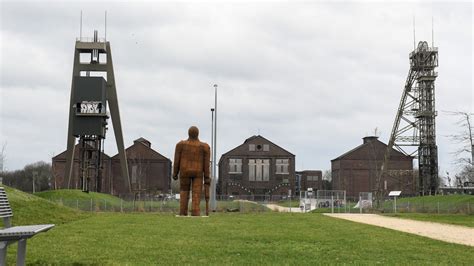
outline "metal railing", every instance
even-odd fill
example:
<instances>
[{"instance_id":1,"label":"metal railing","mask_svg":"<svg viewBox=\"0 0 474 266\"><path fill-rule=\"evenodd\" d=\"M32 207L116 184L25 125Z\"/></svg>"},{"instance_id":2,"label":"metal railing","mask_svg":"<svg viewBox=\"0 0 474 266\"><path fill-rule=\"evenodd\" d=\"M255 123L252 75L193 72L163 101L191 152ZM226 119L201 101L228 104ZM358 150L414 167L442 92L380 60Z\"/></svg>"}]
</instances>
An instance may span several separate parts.
<instances>
[{"instance_id":1,"label":"metal railing","mask_svg":"<svg viewBox=\"0 0 474 266\"><path fill-rule=\"evenodd\" d=\"M49 200L58 204L64 206L82 211L91 212L158 212L179 213L179 200L173 199L146 197L147 198L135 199L112 199L65 199L61 198L57 199L49 199ZM229 198L231 199L217 201L216 212L238 212L242 213L257 212L261 212L270 211L263 204L249 201ZM205 208L205 201L201 200L200 206L201 212L204 216Z\"/></svg>"},{"instance_id":2,"label":"metal railing","mask_svg":"<svg viewBox=\"0 0 474 266\"><path fill-rule=\"evenodd\" d=\"M84 42L88 42L92 43L94 42L94 38L92 37L78 37L77 36L76 41ZM106 41L106 39L104 38L98 38L97 41L99 43L105 43Z\"/></svg>"},{"instance_id":3,"label":"metal railing","mask_svg":"<svg viewBox=\"0 0 474 266\"><path fill-rule=\"evenodd\" d=\"M382 203L380 208L376 208L375 204L361 204L357 205L358 200L336 201L322 201L315 199L318 203L315 212L354 213L412 213L457 214L474 215L474 204L471 202L453 202L431 201L428 202L415 200L411 201L406 198L402 200L398 199L395 206L393 199L385 199ZM50 199L50 201L78 210L90 212L162 212L179 213L179 200L167 198L145 197L134 199L86 199ZM276 196L266 195L242 195L238 196L220 195L216 195L217 201L216 212L231 212L250 213L270 211L265 205L268 204L276 204L283 207L304 208L301 204L299 197ZM205 201L201 200L200 208L203 214L205 211Z\"/></svg>"}]
</instances>

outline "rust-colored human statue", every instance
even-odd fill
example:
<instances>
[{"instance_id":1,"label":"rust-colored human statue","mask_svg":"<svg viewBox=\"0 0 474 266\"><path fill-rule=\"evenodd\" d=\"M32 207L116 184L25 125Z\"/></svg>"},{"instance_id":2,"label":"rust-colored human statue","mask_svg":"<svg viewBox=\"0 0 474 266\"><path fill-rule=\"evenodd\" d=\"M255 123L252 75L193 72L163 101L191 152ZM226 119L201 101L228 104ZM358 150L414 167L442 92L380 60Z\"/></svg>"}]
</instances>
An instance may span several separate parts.
<instances>
[{"instance_id":1,"label":"rust-colored human statue","mask_svg":"<svg viewBox=\"0 0 474 266\"><path fill-rule=\"evenodd\" d=\"M173 179L177 180L179 174L180 184L180 216L187 216L188 212L188 206L190 190L192 185L192 216L200 216L200 203L203 181L206 187L206 197L208 197L208 188L211 180L209 175L210 167L210 148L208 144L200 141L198 137L199 131L197 127L193 126L188 129L189 139L181 141L176 145L173 172Z\"/></svg>"}]
</instances>

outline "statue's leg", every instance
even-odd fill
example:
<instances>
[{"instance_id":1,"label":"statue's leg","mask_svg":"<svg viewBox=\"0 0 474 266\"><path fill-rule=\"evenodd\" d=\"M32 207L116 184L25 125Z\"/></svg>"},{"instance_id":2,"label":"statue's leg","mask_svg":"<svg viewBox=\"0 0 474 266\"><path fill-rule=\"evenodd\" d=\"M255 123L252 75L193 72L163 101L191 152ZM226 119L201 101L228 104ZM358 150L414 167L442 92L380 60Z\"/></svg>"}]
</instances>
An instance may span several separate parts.
<instances>
[{"instance_id":1,"label":"statue's leg","mask_svg":"<svg viewBox=\"0 0 474 266\"><path fill-rule=\"evenodd\" d=\"M202 190L203 182L203 177L194 177L192 183L192 216L200 216L200 203Z\"/></svg>"},{"instance_id":2,"label":"statue's leg","mask_svg":"<svg viewBox=\"0 0 474 266\"><path fill-rule=\"evenodd\" d=\"M191 178L187 177L180 177L180 215L183 216L187 216L188 212L188 207L190 188L191 182Z\"/></svg>"}]
</instances>

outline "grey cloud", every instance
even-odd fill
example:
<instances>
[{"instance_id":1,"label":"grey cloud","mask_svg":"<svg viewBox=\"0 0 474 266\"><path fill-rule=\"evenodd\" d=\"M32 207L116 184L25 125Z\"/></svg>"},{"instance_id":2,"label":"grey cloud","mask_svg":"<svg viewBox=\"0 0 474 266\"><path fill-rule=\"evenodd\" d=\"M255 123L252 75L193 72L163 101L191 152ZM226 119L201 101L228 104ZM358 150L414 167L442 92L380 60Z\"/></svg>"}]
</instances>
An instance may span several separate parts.
<instances>
[{"instance_id":1,"label":"grey cloud","mask_svg":"<svg viewBox=\"0 0 474 266\"><path fill-rule=\"evenodd\" d=\"M8 140L8 167L15 169L35 160L49 160L51 152L60 153L66 146L67 110L71 78L74 41L79 33L79 11L84 10L84 36L90 36L94 27L103 35L103 9L108 11L107 36L111 43L126 145L141 136L150 140L154 148L168 157L172 157L175 142L186 137L187 127L194 123L201 128L201 138L208 142L210 137L210 108L213 104L213 83L219 84L219 155L240 144L248 137L259 133L297 155L297 168L328 169L330 160L361 143L361 138L378 126L382 141L387 141L408 70L408 54L412 48L412 13L417 15L417 39L431 39L431 14L435 16L435 42L440 48L440 75L437 81L437 102L439 110L472 109L472 3L429 3L431 9L418 4L402 3L304 3L199 3L96 3L93 8L86 2L52 4L3 2L2 6L1 45L1 112L0 142ZM441 167L450 168L452 144L445 138L438 137ZM447 134L453 129L453 118L440 115L438 119L438 135ZM113 130L110 124L105 150L111 155L115 154Z\"/></svg>"}]
</instances>

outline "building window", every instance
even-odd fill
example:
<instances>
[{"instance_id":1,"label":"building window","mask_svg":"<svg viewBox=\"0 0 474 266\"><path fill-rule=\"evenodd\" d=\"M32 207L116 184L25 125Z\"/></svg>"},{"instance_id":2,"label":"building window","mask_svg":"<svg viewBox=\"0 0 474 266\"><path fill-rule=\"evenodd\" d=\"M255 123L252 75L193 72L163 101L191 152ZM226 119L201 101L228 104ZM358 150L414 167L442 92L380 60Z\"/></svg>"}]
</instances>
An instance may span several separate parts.
<instances>
[{"instance_id":1,"label":"building window","mask_svg":"<svg viewBox=\"0 0 474 266\"><path fill-rule=\"evenodd\" d=\"M289 159L277 159L276 162L276 174L288 174L289 164Z\"/></svg>"},{"instance_id":2,"label":"building window","mask_svg":"<svg viewBox=\"0 0 474 266\"><path fill-rule=\"evenodd\" d=\"M256 166L255 161L256 160L250 159L248 164L249 166L249 181L255 181L255 170Z\"/></svg>"},{"instance_id":3,"label":"building window","mask_svg":"<svg viewBox=\"0 0 474 266\"><path fill-rule=\"evenodd\" d=\"M132 168L131 182L132 184L136 184L137 182L137 165L133 165Z\"/></svg>"},{"instance_id":4,"label":"building window","mask_svg":"<svg viewBox=\"0 0 474 266\"><path fill-rule=\"evenodd\" d=\"M249 144L249 151L255 151L255 144Z\"/></svg>"},{"instance_id":5,"label":"building window","mask_svg":"<svg viewBox=\"0 0 474 266\"><path fill-rule=\"evenodd\" d=\"M269 181L270 165L270 160L268 159L250 159L249 162L249 181Z\"/></svg>"},{"instance_id":6,"label":"building window","mask_svg":"<svg viewBox=\"0 0 474 266\"><path fill-rule=\"evenodd\" d=\"M264 144L263 147L263 151L269 151L269 144Z\"/></svg>"},{"instance_id":7,"label":"building window","mask_svg":"<svg viewBox=\"0 0 474 266\"><path fill-rule=\"evenodd\" d=\"M229 159L229 173L238 173L238 174L242 173L242 159L231 159L233 158Z\"/></svg>"},{"instance_id":8,"label":"building window","mask_svg":"<svg viewBox=\"0 0 474 266\"><path fill-rule=\"evenodd\" d=\"M318 181L318 176L307 176L307 181Z\"/></svg>"}]
</instances>

